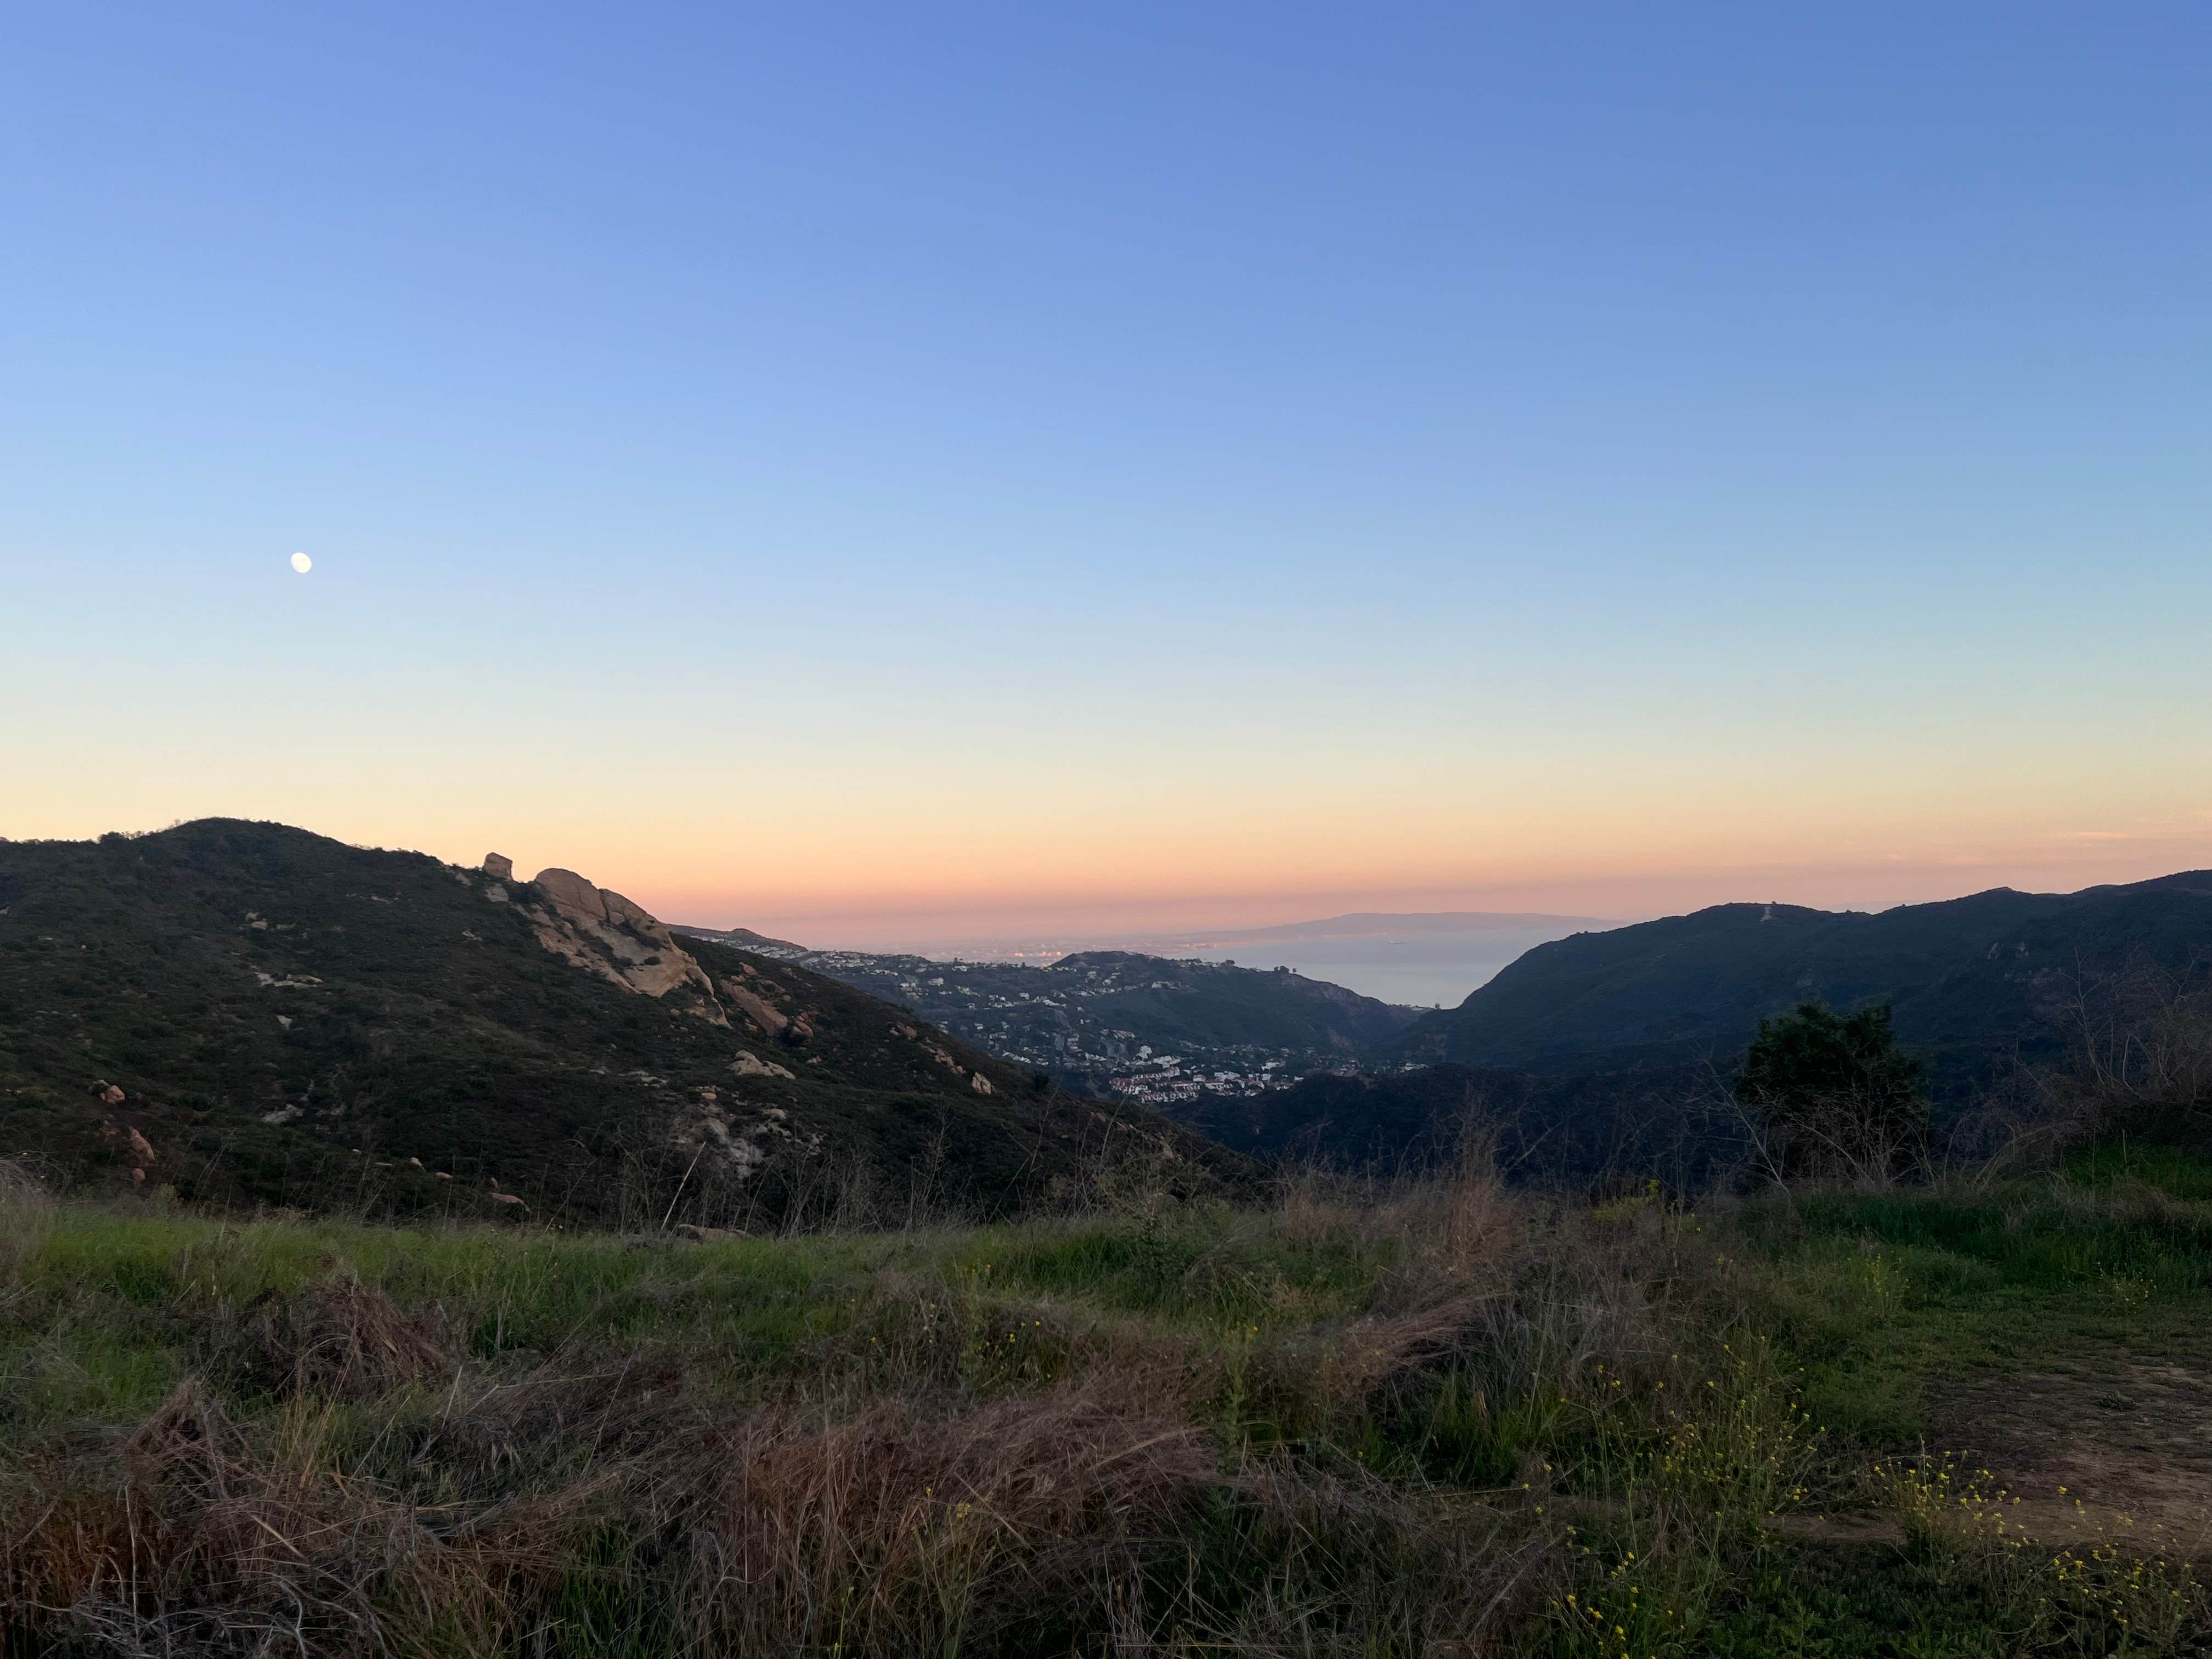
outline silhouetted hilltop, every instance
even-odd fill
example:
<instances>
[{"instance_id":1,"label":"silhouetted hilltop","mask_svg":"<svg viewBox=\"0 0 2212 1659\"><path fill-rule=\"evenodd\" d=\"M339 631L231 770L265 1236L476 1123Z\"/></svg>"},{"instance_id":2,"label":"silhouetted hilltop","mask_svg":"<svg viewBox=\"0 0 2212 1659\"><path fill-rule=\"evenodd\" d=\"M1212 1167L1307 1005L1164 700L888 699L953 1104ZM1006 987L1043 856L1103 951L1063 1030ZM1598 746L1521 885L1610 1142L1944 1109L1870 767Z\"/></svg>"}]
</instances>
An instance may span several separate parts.
<instances>
[{"instance_id":1,"label":"silhouetted hilltop","mask_svg":"<svg viewBox=\"0 0 2212 1659\"><path fill-rule=\"evenodd\" d=\"M1732 1065L1762 1018L1813 998L1842 1008L1876 1000L1892 1002L1900 1037L1930 1057L1939 1086L1960 1088L2012 1054L2047 1058L2067 1043L2066 1012L2086 982L2146 967L2186 978L2212 967L2212 872L2195 872L2057 896L2002 890L1876 913L1837 913L1779 904L1735 903L1534 947L1454 1009L1431 1013L1374 1051L1379 1064L1410 1059L1559 1074L1711 1062Z\"/></svg>"}]
</instances>

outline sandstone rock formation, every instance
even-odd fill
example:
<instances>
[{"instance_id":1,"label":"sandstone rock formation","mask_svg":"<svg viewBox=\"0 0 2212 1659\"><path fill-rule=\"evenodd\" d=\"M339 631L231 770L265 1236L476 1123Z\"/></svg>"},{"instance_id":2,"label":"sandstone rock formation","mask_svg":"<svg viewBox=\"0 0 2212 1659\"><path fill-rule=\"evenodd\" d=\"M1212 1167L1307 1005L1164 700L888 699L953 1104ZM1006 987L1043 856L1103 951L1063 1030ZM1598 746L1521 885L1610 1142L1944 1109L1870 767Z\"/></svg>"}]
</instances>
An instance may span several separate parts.
<instances>
[{"instance_id":1,"label":"sandstone rock formation","mask_svg":"<svg viewBox=\"0 0 2212 1659\"><path fill-rule=\"evenodd\" d=\"M545 906L529 910L541 943L556 954L628 989L659 998L688 986L703 1000L701 1013L726 1024L708 977L659 920L621 895L602 890L574 872L552 867L540 872L532 884Z\"/></svg>"},{"instance_id":2,"label":"sandstone rock formation","mask_svg":"<svg viewBox=\"0 0 2212 1659\"><path fill-rule=\"evenodd\" d=\"M156 1161L157 1155L152 1145L137 1127L103 1121L97 1132L99 1140L131 1165L130 1176L134 1184L143 1184L147 1179L147 1167Z\"/></svg>"},{"instance_id":3,"label":"sandstone rock formation","mask_svg":"<svg viewBox=\"0 0 2212 1659\"><path fill-rule=\"evenodd\" d=\"M749 1050L739 1049L732 1063L732 1070L738 1076L769 1076L793 1079L794 1073L781 1065L764 1061Z\"/></svg>"},{"instance_id":4,"label":"sandstone rock formation","mask_svg":"<svg viewBox=\"0 0 2212 1659\"><path fill-rule=\"evenodd\" d=\"M542 870L532 883L560 909L589 915L602 921L605 915L604 896L595 885L576 872L556 867Z\"/></svg>"},{"instance_id":5,"label":"sandstone rock formation","mask_svg":"<svg viewBox=\"0 0 2212 1659\"><path fill-rule=\"evenodd\" d=\"M482 867L485 874L495 880L504 882L513 879L513 863L511 859L496 853L488 853L483 859Z\"/></svg>"},{"instance_id":6,"label":"sandstone rock formation","mask_svg":"<svg viewBox=\"0 0 2212 1659\"><path fill-rule=\"evenodd\" d=\"M789 1022L785 1015L757 994L729 980L724 980L720 988L723 998L739 1010L766 1035L773 1037L781 1035Z\"/></svg>"}]
</instances>

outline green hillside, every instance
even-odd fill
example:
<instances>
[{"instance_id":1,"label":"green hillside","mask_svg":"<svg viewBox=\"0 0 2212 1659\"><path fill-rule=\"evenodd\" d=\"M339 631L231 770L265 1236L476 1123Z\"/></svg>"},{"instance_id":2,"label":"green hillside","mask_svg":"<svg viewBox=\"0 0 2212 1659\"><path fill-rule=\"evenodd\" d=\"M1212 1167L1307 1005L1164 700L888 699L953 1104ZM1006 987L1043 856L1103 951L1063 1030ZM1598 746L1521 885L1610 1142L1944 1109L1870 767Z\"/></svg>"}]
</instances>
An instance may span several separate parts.
<instances>
[{"instance_id":1,"label":"green hillside","mask_svg":"<svg viewBox=\"0 0 2212 1659\"><path fill-rule=\"evenodd\" d=\"M872 1194L999 1211L1077 1176L1108 1146L1143 1145L1201 1184L1236 1163L1157 1118L1066 1096L1044 1078L953 1041L898 1010L790 963L694 940L681 947L643 911L564 872L525 884L411 853L361 849L277 825L209 819L147 836L0 845L0 1155L33 1155L65 1183L167 1188L181 1196L396 1212L479 1212L626 1223L739 1224Z\"/></svg>"}]
</instances>

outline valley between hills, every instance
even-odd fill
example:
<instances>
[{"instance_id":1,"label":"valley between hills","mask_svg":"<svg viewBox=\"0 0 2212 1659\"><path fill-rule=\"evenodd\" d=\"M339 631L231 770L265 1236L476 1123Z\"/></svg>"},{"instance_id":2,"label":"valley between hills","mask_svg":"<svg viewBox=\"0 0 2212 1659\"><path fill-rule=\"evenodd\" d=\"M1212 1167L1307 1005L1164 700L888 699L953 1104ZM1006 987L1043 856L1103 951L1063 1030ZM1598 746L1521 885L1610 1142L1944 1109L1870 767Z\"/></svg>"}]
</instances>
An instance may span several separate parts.
<instances>
[{"instance_id":1,"label":"valley between hills","mask_svg":"<svg viewBox=\"0 0 2212 1659\"><path fill-rule=\"evenodd\" d=\"M570 871L519 881L504 859L464 869L416 854L357 848L280 826L210 819L149 836L0 845L0 1079L15 1152L49 1158L70 1183L110 1179L228 1201L451 1210L457 1193L549 1219L653 1215L714 1225L805 1211L842 1184L914 1190L989 1212L1019 1210L1113 1141L1154 1147L1199 1188L1242 1182L1284 1159L1363 1169L1443 1158L1472 1113L1525 1176L1586 1180L1626 1170L1695 1185L1744 1158L1746 1139L1725 1079L1762 1020L1803 1002L1890 1007L1898 1036L1923 1066L1941 1129L1971 1128L2038 1073L2082 1061L2085 1044L2212 973L2212 875L2186 874L2064 896L1996 891L1869 915L1743 903L1540 944L1450 1010L1407 1010L1294 973L1115 951L1082 951L1046 967L818 951L744 931L674 928Z\"/></svg>"}]
</instances>

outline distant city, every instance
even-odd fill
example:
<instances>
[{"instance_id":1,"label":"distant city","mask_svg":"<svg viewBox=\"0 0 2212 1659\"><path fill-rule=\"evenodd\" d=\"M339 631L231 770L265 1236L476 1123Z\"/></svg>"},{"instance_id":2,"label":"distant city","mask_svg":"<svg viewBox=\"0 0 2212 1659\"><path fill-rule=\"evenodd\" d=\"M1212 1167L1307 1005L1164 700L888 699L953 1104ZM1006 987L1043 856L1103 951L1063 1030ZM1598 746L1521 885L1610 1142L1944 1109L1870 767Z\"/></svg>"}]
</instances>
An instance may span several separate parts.
<instances>
[{"instance_id":1,"label":"distant city","mask_svg":"<svg viewBox=\"0 0 2212 1659\"><path fill-rule=\"evenodd\" d=\"M1317 1072L1352 1070L1360 1050L1411 1024L1421 1009L1455 1006L1523 951L1555 939L1620 925L1590 917L1466 913L1349 915L1272 927L1116 939L947 940L939 951L884 953L811 947L748 932L680 928L802 966L908 1008L950 1033L1078 1091L1170 1109L1201 1098L1262 1096Z\"/></svg>"},{"instance_id":2,"label":"distant city","mask_svg":"<svg viewBox=\"0 0 2212 1659\"><path fill-rule=\"evenodd\" d=\"M915 954L934 959L1048 965L1072 953L1104 950L1268 969L1280 966L1399 1006L1425 1008L1455 1006L1528 949L1576 933L1601 931L1623 925L1621 920L1522 913L1449 912L1396 914L1364 913L1265 927L1135 933L984 938L951 936L921 944Z\"/></svg>"}]
</instances>

